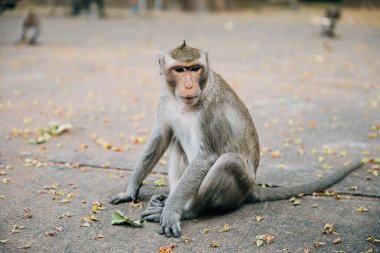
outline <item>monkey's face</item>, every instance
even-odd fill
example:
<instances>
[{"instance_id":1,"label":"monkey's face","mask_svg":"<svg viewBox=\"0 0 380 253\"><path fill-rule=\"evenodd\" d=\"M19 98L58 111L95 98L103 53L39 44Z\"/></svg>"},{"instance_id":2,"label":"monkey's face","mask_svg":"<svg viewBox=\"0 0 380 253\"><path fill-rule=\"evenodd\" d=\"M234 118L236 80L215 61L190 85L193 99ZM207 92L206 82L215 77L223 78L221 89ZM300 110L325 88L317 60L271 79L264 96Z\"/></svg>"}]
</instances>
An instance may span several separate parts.
<instances>
[{"instance_id":1,"label":"monkey's face","mask_svg":"<svg viewBox=\"0 0 380 253\"><path fill-rule=\"evenodd\" d=\"M204 76L205 68L200 64L187 64L183 63L172 67L167 71L167 80L173 91L176 98L181 102L185 104L190 105L194 104L201 95L203 86L202 83L202 77Z\"/></svg>"},{"instance_id":2,"label":"monkey's face","mask_svg":"<svg viewBox=\"0 0 380 253\"><path fill-rule=\"evenodd\" d=\"M208 75L208 55L206 51L201 50L187 46L184 41L182 45L159 55L159 62L161 74L164 74L166 81L171 91L178 101L187 105L192 105L196 104L201 95L207 81Z\"/></svg>"}]
</instances>

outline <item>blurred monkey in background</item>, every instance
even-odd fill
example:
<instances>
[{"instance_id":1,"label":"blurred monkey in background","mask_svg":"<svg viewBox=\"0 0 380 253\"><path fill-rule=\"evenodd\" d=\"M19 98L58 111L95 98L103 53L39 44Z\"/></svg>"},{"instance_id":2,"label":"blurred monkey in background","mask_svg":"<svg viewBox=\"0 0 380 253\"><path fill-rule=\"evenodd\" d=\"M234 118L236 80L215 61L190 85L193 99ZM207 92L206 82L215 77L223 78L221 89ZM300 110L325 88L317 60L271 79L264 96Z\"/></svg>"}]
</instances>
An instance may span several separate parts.
<instances>
[{"instance_id":1,"label":"blurred monkey in background","mask_svg":"<svg viewBox=\"0 0 380 253\"><path fill-rule=\"evenodd\" d=\"M339 6L334 6L336 7L330 7L326 9L324 17L321 20L322 34L329 37L333 37L335 36L335 32L336 24L339 19L341 16L341 11Z\"/></svg>"},{"instance_id":2,"label":"blurred monkey in background","mask_svg":"<svg viewBox=\"0 0 380 253\"><path fill-rule=\"evenodd\" d=\"M22 43L34 44L36 43L40 33L40 20L38 16L36 15L32 9L28 9L24 14L21 20L20 34L19 38L19 42Z\"/></svg>"}]
</instances>

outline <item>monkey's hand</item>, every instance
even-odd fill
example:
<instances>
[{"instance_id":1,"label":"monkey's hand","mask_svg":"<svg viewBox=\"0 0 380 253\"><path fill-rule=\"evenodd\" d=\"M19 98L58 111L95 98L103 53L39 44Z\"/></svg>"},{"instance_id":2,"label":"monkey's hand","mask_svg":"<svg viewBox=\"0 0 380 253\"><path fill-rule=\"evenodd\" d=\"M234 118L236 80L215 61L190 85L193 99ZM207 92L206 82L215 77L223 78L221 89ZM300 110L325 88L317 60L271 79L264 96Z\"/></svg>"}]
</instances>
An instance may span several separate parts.
<instances>
[{"instance_id":1,"label":"monkey's hand","mask_svg":"<svg viewBox=\"0 0 380 253\"><path fill-rule=\"evenodd\" d=\"M167 207L169 206L165 206L161 215L160 222L161 227L159 233L160 234L164 235L169 238L170 237L178 237L181 235L181 231L180 222L181 214L180 212L175 210Z\"/></svg>"},{"instance_id":2,"label":"monkey's hand","mask_svg":"<svg viewBox=\"0 0 380 253\"><path fill-rule=\"evenodd\" d=\"M119 204L125 202L129 202L133 201L133 202L137 201L137 199L139 191L139 187L135 187L131 185L129 186L128 187L126 192L124 192L120 193L112 198L110 202L110 204L115 204L113 205Z\"/></svg>"}]
</instances>

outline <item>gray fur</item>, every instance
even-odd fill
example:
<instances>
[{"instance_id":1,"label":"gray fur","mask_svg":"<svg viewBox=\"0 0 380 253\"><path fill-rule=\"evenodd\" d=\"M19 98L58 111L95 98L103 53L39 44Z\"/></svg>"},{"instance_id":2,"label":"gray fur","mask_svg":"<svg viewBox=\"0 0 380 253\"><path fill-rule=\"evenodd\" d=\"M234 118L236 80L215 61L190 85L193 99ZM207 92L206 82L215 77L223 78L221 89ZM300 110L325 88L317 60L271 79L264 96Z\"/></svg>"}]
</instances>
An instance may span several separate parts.
<instances>
[{"instance_id":1,"label":"gray fur","mask_svg":"<svg viewBox=\"0 0 380 253\"><path fill-rule=\"evenodd\" d=\"M259 163L260 153L258 136L253 122L248 110L230 86L223 80L221 76L208 68L208 62L206 62L207 70L203 72L205 83L202 87L202 94L192 105L185 105L180 103L176 96L172 85L165 85L161 94L156 123L150 138L136 166L127 189L125 193L120 193L111 200L112 204L137 200L139 189L142 181L149 173L170 144L169 175L170 195L154 195L151 199L146 210L142 214L143 218L150 221L160 222L161 228L160 234L177 237L181 234L180 220L194 218L209 210L230 210L235 209L245 201L254 202L284 199L302 193L306 194L321 190L331 185L359 166L361 163L355 163L351 166L319 181L297 187L272 189L258 187L255 183L255 176ZM168 70L163 55L160 59L161 69L167 81ZM200 51L200 58L207 59L204 52ZM170 61L170 68L177 63Z\"/></svg>"}]
</instances>

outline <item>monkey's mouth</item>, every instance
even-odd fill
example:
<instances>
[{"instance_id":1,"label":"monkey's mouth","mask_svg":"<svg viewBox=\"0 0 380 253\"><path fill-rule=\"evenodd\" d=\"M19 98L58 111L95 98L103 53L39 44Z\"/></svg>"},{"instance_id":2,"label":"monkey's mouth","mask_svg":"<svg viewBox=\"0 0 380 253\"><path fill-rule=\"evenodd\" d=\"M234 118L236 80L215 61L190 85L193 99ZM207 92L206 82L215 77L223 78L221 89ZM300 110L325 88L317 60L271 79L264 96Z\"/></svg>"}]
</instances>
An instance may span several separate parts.
<instances>
[{"instance_id":1,"label":"monkey's mouth","mask_svg":"<svg viewBox=\"0 0 380 253\"><path fill-rule=\"evenodd\" d=\"M200 96L181 96L181 100L186 104L191 104Z\"/></svg>"}]
</instances>

